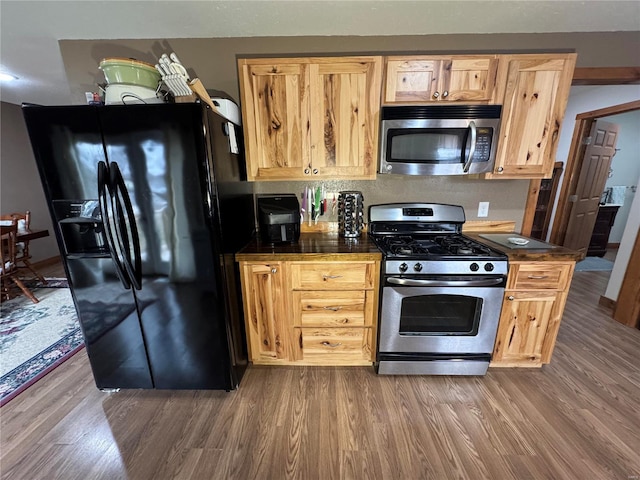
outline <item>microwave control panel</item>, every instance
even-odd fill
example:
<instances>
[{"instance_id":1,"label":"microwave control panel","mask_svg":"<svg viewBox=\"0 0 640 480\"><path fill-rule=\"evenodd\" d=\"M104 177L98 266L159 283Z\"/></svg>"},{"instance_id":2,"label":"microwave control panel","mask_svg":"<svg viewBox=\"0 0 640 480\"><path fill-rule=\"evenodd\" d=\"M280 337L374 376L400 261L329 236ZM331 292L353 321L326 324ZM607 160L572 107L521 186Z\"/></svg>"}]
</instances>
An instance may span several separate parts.
<instances>
[{"instance_id":1,"label":"microwave control panel","mask_svg":"<svg viewBox=\"0 0 640 480\"><path fill-rule=\"evenodd\" d=\"M477 128L476 148L474 156L474 161L487 161L489 158L491 150L491 146L492 128Z\"/></svg>"}]
</instances>

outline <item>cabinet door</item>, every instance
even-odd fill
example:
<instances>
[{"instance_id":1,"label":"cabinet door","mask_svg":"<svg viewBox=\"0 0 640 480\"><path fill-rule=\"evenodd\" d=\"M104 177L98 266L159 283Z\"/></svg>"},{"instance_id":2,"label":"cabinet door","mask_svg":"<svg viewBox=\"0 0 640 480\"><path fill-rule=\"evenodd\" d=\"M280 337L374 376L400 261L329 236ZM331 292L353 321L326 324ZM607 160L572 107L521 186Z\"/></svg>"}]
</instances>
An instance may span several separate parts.
<instances>
[{"instance_id":1,"label":"cabinet door","mask_svg":"<svg viewBox=\"0 0 640 480\"><path fill-rule=\"evenodd\" d=\"M491 101L493 96L496 78L498 62L497 58L493 57L469 56L471 57L453 57L450 63L446 65L443 71L444 75L441 90L441 99L449 101L465 102L470 101Z\"/></svg>"},{"instance_id":2,"label":"cabinet door","mask_svg":"<svg viewBox=\"0 0 640 480\"><path fill-rule=\"evenodd\" d=\"M543 362L543 350L546 354L545 343L549 326L556 326L559 320L553 317L557 314L556 302L563 293L557 292L524 292L506 291L492 361L492 366L524 366L539 367Z\"/></svg>"},{"instance_id":3,"label":"cabinet door","mask_svg":"<svg viewBox=\"0 0 640 480\"><path fill-rule=\"evenodd\" d=\"M249 180L277 180L305 178L304 169L309 163L308 96L308 84L307 67L306 63L281 63L284 59L240 59L239 63L240 81L247 165L247 175Z\"/></svg>"},{"instance_id":4,"label":"cabinet door","mask_svg":"<svg viewBox=\"0 0 640 480\"><path fill-rule=\"evenodd\" d=\"M433 95L437 90L442 68L442 59L434 57L388 57L386 61L386 72L384 102L389 103L424 102L436 101Z\"/></svg>"},{"instance_id":5,"label":"cabinet door","mask_svg":"<svg viewBox=\"0 0 640 480\"><path fill-rule=\"evenodd\" d=\"M311 159L309 167L313 178L326 178L347 177L353 179L374 179L376 174L377 158L381 71L381 57L315 58L309 66L310 74L310 109Z\"/></svg>"},{"instance_id":6,"label":"cabinet door","mask_svg":"<svg viewBox=\"0 0 640 480\"><path fill-rule=\"evenodd\" d=\"M470 102L488 102L492 100L495 85L498 61L495 56L465 56L443 57L388 57L386 71L384 103L431 102L437 101Z\"/></svg>"},{"instance_id":7,"label":"cabinet door","mask_svg":"<svg viewBox=\"0 0 640 480\"><path fill-rule=\"evenodd\" d=\"M495 178L505 177L522 178L550 178L552 175L561 124L563 120L576 58L575 54L557 54L535 55L524 54L501 56L498 83L505 87L500 135L494 173Z\"/></svg>"},{"instance_id":8,"label":"cabinet door","mask_svg":"<svg viewBox=\"0 0 640 480\"><path fill-rule=\"evenodd\" d=\"M290 326L286 316L287 308L284 274L281 263L259 264L241 262L242 285L250 360L256 364L283 363L287 361L289 356L288 350L290 330Z\"/></svg>"}]
</instances>

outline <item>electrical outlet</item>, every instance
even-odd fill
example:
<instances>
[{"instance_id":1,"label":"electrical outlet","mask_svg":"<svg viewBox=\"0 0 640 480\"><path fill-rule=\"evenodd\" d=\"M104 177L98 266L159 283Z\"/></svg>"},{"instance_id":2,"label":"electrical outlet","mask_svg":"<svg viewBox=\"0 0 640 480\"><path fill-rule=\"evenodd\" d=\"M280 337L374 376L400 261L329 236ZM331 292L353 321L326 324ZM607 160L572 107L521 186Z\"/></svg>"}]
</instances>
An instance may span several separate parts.
<instances>
[{"instance_id":1,"label":"electrical outlet","mask_svg":"<svg viewBox=\"0 0 640 480\"><path fill-rule=\"evenodd\" d=\"M486 217L488 216L489 208L489 202L479 202L478 207L478 217Z\"/></svg>"}]
</instances>

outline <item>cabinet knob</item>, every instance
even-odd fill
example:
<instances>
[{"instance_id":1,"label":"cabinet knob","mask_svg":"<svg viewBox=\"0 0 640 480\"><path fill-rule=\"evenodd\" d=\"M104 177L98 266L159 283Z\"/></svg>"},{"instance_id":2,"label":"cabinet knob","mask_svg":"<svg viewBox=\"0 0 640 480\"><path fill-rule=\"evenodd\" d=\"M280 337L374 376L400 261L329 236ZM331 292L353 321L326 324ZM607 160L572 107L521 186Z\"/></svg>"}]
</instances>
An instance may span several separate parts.
<instances>
[{"instance_id":1,"label":"cabinet knob","mask_svg":"<svg viewBox=\"0 0 640 480\"><path fill-rule=\"evenodd\" d=\"M313 174L318 174L318 169L314 169L312 170Z\"/></svg>"},{"instance_id":2,"label":"cabinet knob","mask_svg":"<svg viewBox=\"0 0 640 480\"><path fill-rule=\"evenodd\" d=\"M276 272L277 274L277 268L274 267L271 269L271 273L275 274Z\"/></svg>"},{"instance_id":3,"label":"cabinet knob","mask_svg":"<svg viewBox=\"0 0 640 480\"><path fill-rule=\"evenodd\" d=\"M498 168L497 171L499 172L503 172L504 168L502 166Z\"/></svg>"},{"instance_id":4,"label":"cabinet knob","mask_svg":"<svg viewBox=\"0 0 640 480\"><path fill-rule=\"evenodd\" d=\"M434 91L433 98L436 98L437 99L440 95L438 91L436 91L435 93Z\"/></svg>"},{"instance_id":5,"label":"cabinet knob","mask_svg":"<svg viewBox=\"0 0 640 480\"><path fill-rule=\"evenodd\" d=\"M512 301L516 298L513 296L508 296L508 298L507 296L508 300Z\"/></svg>"},{"instance_id":6,"label":"cabinet knob","mask_svg":"<svg viewBox=\"0 0 640 480\"><path fill-rule=\"evenodd\" d=\"M307 175L310 173L310 169L309 168L305 168L307 169L304 169L304 174L308 174Z\"/></svg>"},{"instance_id":7,"label":"cabinet knob","mask_svg":"<svg viewBox=\"0 0 640 480\"><path fill-rule=\"evenodd\" d=\"M449 92L445 90L442 95L443 95L443 99L444 98L448 97L449 93Z\"/></svg>"}]
</instances>

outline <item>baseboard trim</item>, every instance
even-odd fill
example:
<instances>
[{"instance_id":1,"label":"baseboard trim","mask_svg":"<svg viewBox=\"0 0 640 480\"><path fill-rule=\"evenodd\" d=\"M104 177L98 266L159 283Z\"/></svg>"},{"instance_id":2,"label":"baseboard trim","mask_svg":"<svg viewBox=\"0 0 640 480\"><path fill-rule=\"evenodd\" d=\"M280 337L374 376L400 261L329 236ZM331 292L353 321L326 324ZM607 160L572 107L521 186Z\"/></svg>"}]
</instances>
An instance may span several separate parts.
<instances>
[{"instance_id":1,"label":"baseboard trim","mask_svg":"<svg viewBox=\"0 0 640 480\"><path fill-rule=\"evenodd\" d=\"M600 296L599 301L599 305L611 309L612 311L615 310L616 305L616 301L604 296Z\"/></svg>"}]
</instances>

